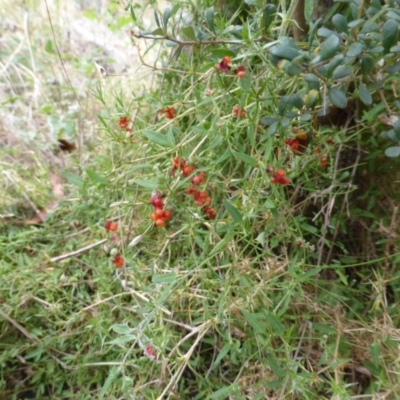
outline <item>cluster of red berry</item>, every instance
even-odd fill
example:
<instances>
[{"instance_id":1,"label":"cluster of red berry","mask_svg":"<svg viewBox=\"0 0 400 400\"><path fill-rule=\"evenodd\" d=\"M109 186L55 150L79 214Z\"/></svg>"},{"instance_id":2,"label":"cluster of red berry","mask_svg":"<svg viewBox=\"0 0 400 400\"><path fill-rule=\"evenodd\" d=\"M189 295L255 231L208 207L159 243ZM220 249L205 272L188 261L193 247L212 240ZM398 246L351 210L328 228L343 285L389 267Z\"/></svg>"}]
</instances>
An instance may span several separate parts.
<instances>
[{"instance_id":1,"label":"cluster of red berry","mask_svg":"<svg viewBox=\"0 0 400 400\"><path fill-rule=\"evenodd\" d=\"M155 207L155 211L151 214L151 220L154 221L156 226L158 227L162 227L166 225L166 221L170 219L172 215L171 211L169 210L164 210L164 204L163 199L165 196L161 191L157 190L156 190L152 192L150 199L150 204L151 204Z\"/></svg>"},{"instance_id":2,"label":"cluster of red berry","mask_svg":"<svg viewBox=\"0 0 400 400\"><path fill-rule=\"evenodd\" d=\"M104 226L107 232L116 232L118 229L118 223L117 223L113 221L107 220Z\"/></svg>"},{"instance_id":3,"label":"cluster of red berry","mask_svg":"<svg viewBox=\"0 0 400 400\"><path fill-rule=\"evenodd\" d=\"M160 113L164 114L164 116L168 119L174 119L176 117L175 110L173 106L169 106L165 108L164 108L159 111Z\"/></svg>"},{"instance_id":4,"label":"cluster of red berry","mask_svg":"<svg viewBox=\"0 0 400 400\"><path fill-rule=\"evenodd\" d=\"M157 355L154 350L154 349L151 345L147 345L145 348L144 352L146 356L148 356L152 361L156 361L157 359Z\"/></svg>"},{"instance_id":5,"label":"cluster of red berry","mask_svg":"<svg viewBox=\"0 0 400 400\"><path fill-rule=\"evenodd\" d=\"M207 219L214 219L216 215L216 210L210 206L212 199L205 191L199 191L196 187L204 183L207 174L203 171L198 174L193 176L191 179L192 186L187 189L186 193L192 196L195 201L196 205L202 208L203 213L207 215ZM187 177L193 173L196 169L196 167L192 165L187 164L185 160L174 157L172 164L172 171L171 175L172 177L179 168L183 176Z\"/></svg>"},{"instance_id":6,"label":"cluster of red berry","mask_svg":"<svg viewBox=\"0 0 400 400\"><path fill-rule=\"evenodd\" d=\"M118 223L113 221L107 220L105 223L104 228L105 228L107 232L116 232L118 229ZM123 257L119 254L121 253L116 253L112 262L116 267L121 268L125 265L125 261Z\"/></svg>"},{"instance_id":7,"label":"cluster of red berry","mask_svg":"<svg viewBox=\"0 0 400 400\"><path fill-rule=\"evenodd\" d=\"M118 268L122 268L124 266L125 262L122 256L118 253L117 253L112 261L113 264Z\"/></svg>"},{"instance_id":8,"label":"cluster of red berry","mask_svg":"<svg viewBox=\"0 0 400 400\"><path fill-rule=\"evenodd\" d=\"M121 117L118 122L119 127L124 130L128 132L132 131L131 130L131 128L129 126L130 122L130 118L128 117Z\"/></svg>"},{"instance_id":9,"label":"cluster of red berry","mask_svg":"<svg viewBox=\"0 0 400 400\"><path fill-rule=\"evenodd\" d=\"M215 65L216 69L217 69L221 72L225 73L230 71L231 69L231 57L227 56L225 56ZM239 78L243 78L246 76L245 67L243 66L238 66L234 71L234 72Z\"/></svg>"},{"instance_id":10,"label":"cluster of red berry","mask_svg":"<svg viewBox=\"0 0 400 400\"><path fill-rule=\"evenodd\" d=\"M268 166L267 169L267 173L272 176L271 177L271 183L274 184L286 185L290 184L290 179L286 177L286 172L284 169L280 169L275 172L273 171L275 170L274 166Z\"/></svg>"},{"instance_id":11,"label":"cluster of red berry","mask_svg":"<svg viewBox=\"0 0 400 400\"><path fill-rule=\"evenodd\" d=\"M235 105L232 110L232 115L236 118L240 117L241 118L245 118L246 116L246 111L242 108L238 106L240 105Z\"/></svg>"}]
</instances>

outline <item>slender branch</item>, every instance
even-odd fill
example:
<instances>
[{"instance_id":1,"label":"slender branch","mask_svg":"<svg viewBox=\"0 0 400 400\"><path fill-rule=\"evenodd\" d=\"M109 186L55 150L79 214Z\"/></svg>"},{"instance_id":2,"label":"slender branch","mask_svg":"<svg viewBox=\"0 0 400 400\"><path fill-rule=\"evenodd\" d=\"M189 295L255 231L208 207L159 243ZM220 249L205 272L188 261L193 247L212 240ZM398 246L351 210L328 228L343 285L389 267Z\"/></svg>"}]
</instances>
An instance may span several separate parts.
<instances>
[{"instance_id":1,"label":"slender branch","mask_svg":"<svg viewBox=\"0 0 400 400\"><path fill-rule=\"evenodd\" d=\"M52 263L60 261L86 252L108 241L108 239L103 239L95 243L89 245L85 247L72 252L68 253L55 257L51 258L50 261Z\"/></svg>"},{"instance_id":2,"label":"slender branch","mask_svg":"<svg viewBox=\"0 0 400 400\"><path fill-rule=\"evenodd\" d=\"M167 40L175 43L181 46L194 46L198 45L219 44L244 44L244 42L239 40L219 40L217 39L200 41L186 41L177 39L168 35L162 36L145 35L139 32L135 32L131 31L131 36L140 39L163 40ZM253 40L256 42L271 42L274 40L264 37Z\"/></svg>"}]
</instances>

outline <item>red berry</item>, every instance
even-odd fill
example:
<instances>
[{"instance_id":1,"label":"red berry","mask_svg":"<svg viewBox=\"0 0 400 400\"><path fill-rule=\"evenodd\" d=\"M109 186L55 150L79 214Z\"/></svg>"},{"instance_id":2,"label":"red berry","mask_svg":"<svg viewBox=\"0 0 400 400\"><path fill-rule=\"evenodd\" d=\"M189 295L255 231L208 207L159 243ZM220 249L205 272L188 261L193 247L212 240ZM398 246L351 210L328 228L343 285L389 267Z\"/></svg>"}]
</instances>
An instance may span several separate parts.
<instances>
[{"instance_id":1,"label":"red berry","mask_svg":"<svg viewBox=\"0 0 400 400\"><path fill-rule=\"evenodd\" d=\"M151 214L151 219L152 221L156 221L158 218L157 214L154 212Z\"/></svg>"},{"instance_id":2,"label":"red berry","mask_svg":"<svg viewBox=\"0 0 400 400\"><path fill-rule=\"evenodd\" d=\"M164 204L161 198L157 198L155 199L154 199L152 203L154 207L159 208L163 208L164 206Z\"/></svg>"},{"instance_id":3,"label":"red berry","mask_svg":"<svg viewBox=\"0 0 400 400\"><path fill-rule=\"evenodd\" d=\"M157 218L155 219L163 218L164 214L164 213L163 209L159 208L156 208L155 212L153 213L155 214Z\"/></svg>"},{"instance_id":4,"label":"red berry","mask_svg":"<svg viewBox=\"0 0 400 400\"><path fill-rule=\"evenodd\" d=\"M170 219L172 215L171 211L167 210L166 209L163 213L164 220L165 219Z\"/></svg>"},{"instance_id":5,"label":"red berry","mask_svg":"<svg viewBox=\"0 0 400 400\"><path fill-rule=\"evenodd\" d=\"M166 223L164 219L160 218L156 220L155 223L157 227L161 227L165 226Z\"/></svg>"}]
</instances>

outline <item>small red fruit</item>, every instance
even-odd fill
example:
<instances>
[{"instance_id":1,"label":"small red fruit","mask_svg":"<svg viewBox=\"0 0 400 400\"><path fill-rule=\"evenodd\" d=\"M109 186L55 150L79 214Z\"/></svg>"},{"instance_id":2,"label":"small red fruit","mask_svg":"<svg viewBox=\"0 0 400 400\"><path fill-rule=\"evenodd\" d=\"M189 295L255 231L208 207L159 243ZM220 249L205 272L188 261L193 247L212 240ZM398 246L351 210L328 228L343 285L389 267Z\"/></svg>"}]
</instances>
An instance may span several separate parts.
<instances>
[{"instance_id":1,"label":"small red fruit","mask_svg":"<svg viewBox=\"0 0 400 400\"><path fill-rule=\"evenodd\" d=\"M124 260L119 253L118 254L117 253L112 261L112 263L114 263L115 264L117 268L119 268L123 267L125 263Z\"/></svg>"},{"instance_id":2,"label":"small red fruit","mask_svg":"<svg viewBox=\"0 0 400 400\"><path fill-rule=\"evenodd\" d=\"M104 226L107 232L116 232L118 229L118 223L111 221L107 220L109 221L106 221L105 226Z\"/></svg>"},{"instance_id":3,"label":"small red fruit","mask_svg":"<svg viewBox=\"0 0 400 400\"><path fill-rule=\"evenodd\" d=\"M155 219L163 218L164 214L164 213L163 209L159 208L156 208L155 212L153 213L155 214L157 218Z\"/></svg>"},{"instance_id":4,"label":"small red fruit","mask_svg":"<svg viewBox=\"0 0 400 400\"><path fill-rule=\"evenodd\" d=\"M156 220L155 223L157 227L162 227L166 225L166 221L164 219L160 218Z\"/></svg>"},{"instance_id":5,"label":"small red fruit","mask_svg":"<svg viewBox=\"0 0 400 400\"><path fill-rule=\"evenodd\" d=\"M154 211L151 215L151 220L154 221L155 221L159 218L155 212Z\"/></svg>"},{"instance_id":6,"label":"small red fruit","mask_svg":"<svg viewBox=\"0 0 400 400\"><path fill-rule=\"evenodd\" d=\"M164 204L161 198L158 198L154 199L152 203L151 203L154 207L159 208L163 208L164 206Z\"/></svg>"},{"instance_id":7,"label":"small red fruit","mask_svg":"<svg viewBox=\"0 0 400 400\"><path fill-rule=\"evenodd\" d=\"M171 218L172 214L171 211L167 210L166 209L163 213L163 215L164 219L168 219L167 220Z\"/></svg>"}]
</instances>

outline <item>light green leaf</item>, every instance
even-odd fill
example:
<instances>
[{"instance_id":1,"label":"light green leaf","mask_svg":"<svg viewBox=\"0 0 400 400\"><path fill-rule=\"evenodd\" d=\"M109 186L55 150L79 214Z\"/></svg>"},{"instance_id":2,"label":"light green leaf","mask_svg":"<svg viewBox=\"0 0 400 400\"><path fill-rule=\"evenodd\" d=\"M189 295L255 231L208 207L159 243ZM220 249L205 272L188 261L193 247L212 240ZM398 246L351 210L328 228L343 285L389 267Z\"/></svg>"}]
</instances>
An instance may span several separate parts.
<instances>
[{"instance_id":1,"label":"light green leaf","mask_svg":"<svg viewBox=\"0 0 400 400\"><path fill-rule=\"evenodd\" d=\"M167 283L174 282L177 278L178 275L174 272L170 272L172 273L167 273L160 275L154 275L152 278L152 282L155 283Z\"/></svg>"},{"instance_id":2,"label":"light green leaf","mask_svg":"<svg viewBox=\"0 0 400 400\"><path fill-rule=\"evenodd\" d=\"M171 9L168 7L166 8L165 9L163 15L163 25L165 32L167 31L167 27L168 23L171 13Z\"/></svg>"},{"instance_id":3,"label":"light green leaf","mask_svg":"<svg viewBox=\"0 0 400 400\"><path fill-rule=\"evenodd\" d=\"M93 183L100 184L106 184L108 183L107 179L103 176L98 174L92 170L87 168L85 171L89 178Z\"/></svg>"},{"instance_id":4,"label":"light green leaf","mask_svg":"<svg viewBox=\"0 0 400 400\"><path fill-rule=\"evenodd\" d=\"M108 376L99 394L99 400L102 400L108 391L111 385L120 373L120 369L114 366L113 366L110 371Z\"/></svg>"},{"instance_id":5,"label":"light green leaf","mask_svg":"<svg viewBox=\"0 0 400 400\"><path fill-rule=\"evenodd\" d=\"M249 324L253 327L256 332L261 333L265 333L266 329L266 325L264 321L262 324L259 320L260 317L263 317L263 315L259 313L251 313L245 310L241 310L242 314Z\"/></svg>"},{"instance_id":6,"label":"light green leaf","mask_svg":"<svg viewBox=\"0 0 400 400\"><path fill-rule=\"evenodd\" d=\"M80 177L72 173L65 171L61 173L70 183L78 187L78 188L82 188L84 184L84 180Z\"/></svg>"},{"instance_id":7,"label":"light green leaf","mask_svg":"<svg viewBox=\"0 0 400 400\"><path fill-rule=\"evenodd\" d=\"M400 156L400 146L393 146L391 147L390 147L385 150L385 154L386 156L391 158L395 158Z\"/></svg>"},{"instance_id":8,"label":"light green leaf","mask_svg":"<svg viewBox=\"0 0 400 400\"><path fill-rule=\"evenodd\" d=\"M133 330L126 324L115 324L110 327L111 331L112 329L115 333L122 334L127 334L131 332Z\"/></svg>"},{"instance_id":9,"label":"light green leaf","mask_svg":"<svg viewBox=\"0 0 400 400\"><path fill-rule=\"evenodd\" d=\"M271 327L275 334L282 336L285 332L285 328L283 324L272 314L270 314L266 312L264 312L264 316L271 326Z\"/></svg>"},{"instance_id":10,"label":"light green leaf","mask_svg":"<svg viewBox=\"0 0 400 400\"><path fill-rule=\"evenodd\" d=\"M239 79L241 88L245 91L249 91L251 88L251 82L252 82L251 78L251 74L247 73L246 72L246 76L243 78L241 78Z\"/></svg>"},{"instance_id":11,"label":"light green leaf","mask_svg":"<svg viewBox=\"0 0 400 400\"><path fill-rule=\"evenodd\" d=\"M232 240L236 233L235 232L232 228L225 236L210 252L209 257L213 256L213 255L218 253L226 247L231 240Z\"/></svg>"},{"instance_id":12,"label":"light green leaf","mask_svg":"<svg viewBox=\"0 0 400 400\"><path fill-rule=\"evenodd\" d=\"M109 344L124 344L131 341L135 340L138 338L134 335L128 334L126 335L125 335L118 337L115 339L109 342Z\"/></svg>"},{"instance_id":13,"label":"light green leaf","mask_svg":"<svg viewBox=\"0 0 400 400\"><path fill-rule=\"evenodd\" d=\"M164 147L170 147L174 145L174 143L171 143L170 138L166 135L154 131L144 129L141 133L151 141Z\"/></svg>"},{"instance_id":14,"label":"light green leaf","mask_svg":"<svg viewBox=\"0 0 400 400\"><path fill-rule=\"evenodd\" d=\"M214 33L215 33L214 18L214 11L213 7L211 7L207 9L205 13L207 24L210 30Z\"/></svg>"},{"instance_id":15,"label":"light green leaf","mask_svg":"<svg viewBox=\"0 0 400 400\"><path fill-rule=\"evenodd\" d=\"M134 184L153 190L157 189L159 187L159 183L157 181L147 180L135 179L131 181Z\"/></svg>"},{"instance_id":16,"label":"light green leaf","mask_svg":"<svg viewBox=\"0 0 400 400\"><path fill-rule=\"evenodd\" d=\"M185 27L181 29L181 33L189 39L193 41L197 41L197 38L194 30L192 26L188 25L190 26Z\"/></svg>"},{"instance_id":17,"label":"light green leaf","mask_svg":"<svg viewBox=\"0 0 400 400\"><path fill-rule=\"evenodd\" d=\"M242 219L242 214L238 211L236 207L232 205L232 203L227 200L224 200L223 203L225 207L228 212L232 217L234 222L237 223L241 221Z\"/></svg>"},{"instance_id":18,"label":"light green leaf","mask_svg":"<svg viewBox=\"0 0 400 400\"><path fill-rule=\"evenodd\" d=\"M232 151L232 153L235 157L249 165L253 167L255 167L258 165L257 160L253 157L246 154L234 151Z\"/></svg>"},{"instance_id":19,"label":"light green leaf","mask_svg":"<svg viewBox=\"0 0 400 400\"><path fill-rule=\"evenodd\" d=\"M223 358L227 355L230 350L232 346L232 344L230 341L223 346L216 359L212 367L212 370L214 370L219 364Z\"/></svg>"},{"instance_id":20,"label":"light green leaf","mask_svg":"<svg viewBox=\"0 0 400 400\"><path fill-rule=\"evenodd\" d=\"M222 388L216 391L209 396L208 399L212 400L215 399L222 399L226 398L232 394L233 394L239 391L240 389L241 388L237 385L231 385L223 387Z\"/></svg>"}]
</instances>

